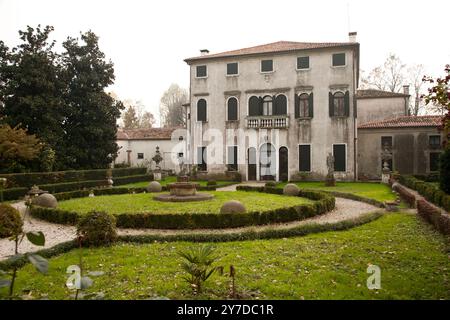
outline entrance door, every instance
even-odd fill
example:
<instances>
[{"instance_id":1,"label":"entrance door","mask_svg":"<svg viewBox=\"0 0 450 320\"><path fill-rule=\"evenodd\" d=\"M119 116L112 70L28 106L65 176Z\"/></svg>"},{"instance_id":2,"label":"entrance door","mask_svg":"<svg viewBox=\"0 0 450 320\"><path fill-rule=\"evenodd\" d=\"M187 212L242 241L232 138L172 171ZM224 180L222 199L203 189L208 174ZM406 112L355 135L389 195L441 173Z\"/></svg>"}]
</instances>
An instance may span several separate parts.
<instances>
[{"instance_id":1,"label":"entrance door","mask_svg":"<svg viewBox=\"0 0 450 320\"><path fill-rule=\"evenodd\" d=\"M271 143L266 143L261 146L260 151L260 180L275 180L277 167L276 164L276 151L274 147Z\"/></svg>"},{"instance_id":2,"label":"entrance door","mask_svg":"<svg viewBox=\"0 0 450 320\"><path fill-rule=\"evenodd\" d=\"M256 156L256 148L250 147L252 148L248 148L248 154L247 156L248 160L247 168L248 176L248 180L253 181L251 180L256 180L257 176L257 167Z\"/></svg>"},{"instance_id":3,"label":"entrance door","mask_svg":"<svg viewBox=\"0 0 450 320\"><path fill-rule=\"evenodd\" d=\"M279 180L282 181L288 181L288 149L285 147L281 147L279 150Z\"/></svg>"}]
</instances>

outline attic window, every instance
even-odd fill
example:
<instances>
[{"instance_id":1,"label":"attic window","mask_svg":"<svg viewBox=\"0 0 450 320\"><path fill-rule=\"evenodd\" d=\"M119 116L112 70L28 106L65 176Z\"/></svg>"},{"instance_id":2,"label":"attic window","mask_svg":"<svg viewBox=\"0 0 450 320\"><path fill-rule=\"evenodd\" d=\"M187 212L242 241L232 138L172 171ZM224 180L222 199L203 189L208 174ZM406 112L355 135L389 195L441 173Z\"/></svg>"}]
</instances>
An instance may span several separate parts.
<instances>
[{"instance_id":1,"label":"attic window","mask_svg":"<svg viewBox=\"0 0 450 320\"><path fill-rule=\"evenodd\" d=\"M298 70L305 69L309 69L309 56L306 56L302 57L298 57L297 60L297 68Z\"/></svg>"},{"instance_id":2,"label":"attic window","mask_svg":"<svg viewBox=\"0 0 450 320\"><path fill-rule=\"evenodd\" d=\"M261 72L273 72L273 60L262 60L261 63Z\"/></svg>"},{"instance_id":3,"label":"attic window","mask_svg":"<svg viewBox=\"0 0 450 320\"><path fill-rule=\"evenodd\" d=\"M137 159L144 159L144 153L137 153Z\"/></svg>"},{"instance_id":4,"label":"attic window","mask_svg":"<svg viewBox=\"0 0 450 320\"><path fill-rule=\"evenodd\" d=\"M183 141L184 137L183 136L179 136L179 141Z\"/></svg>"},{"instance_id":5,"label":"attic window","mask_svg":"<svg viewBox=\"0 0 450 320\"><path fill-rule=\"evenodd\" d=\"M228 63L227 66L227 75L238 75L238 63Z\"/></svg>"},{"instance_id":6,"label":"attic window","mask_svg":"<svg viewBox=\"0 0 450 320\"><path fill-rule=\"evenodd\" d=\"M332 59L332 65L335 66L345 66L346 64L346 60L345 53L335 53L337 54L333 54Z\"/></svg>"},{"instance_id":7,"label":"attic window","mask_svg":"<svg viewBox=\"0 0 450 320\"><path fill-rule=\"evenodd\" d=\"M197 66L196 69L196 77L198 78L202 78L207 77L207 66L205 65L200 65L202 66Z\"/></svg>"}]
</instances>

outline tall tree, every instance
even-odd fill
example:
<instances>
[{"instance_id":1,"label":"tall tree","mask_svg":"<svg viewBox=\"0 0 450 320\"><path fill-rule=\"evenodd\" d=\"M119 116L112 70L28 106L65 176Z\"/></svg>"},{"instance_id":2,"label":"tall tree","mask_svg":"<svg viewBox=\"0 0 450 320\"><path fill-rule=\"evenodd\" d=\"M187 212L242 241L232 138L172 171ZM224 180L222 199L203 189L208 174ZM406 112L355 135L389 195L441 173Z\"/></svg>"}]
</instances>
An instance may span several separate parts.
<instances>
[{"instance_id":1,"label":"tall tree","mask_svg":"<svg viewBox=\"0 0 450 320\"><path fill-rule=\"evenodd\" d=\"M155 125L155 119L153 114L149 111L145 111L145 105L140 101L135 101L127 99L122 102L127 109L122 113L121 119L122 117L122 127L126 129L151 128Z\"/></svg>"},{"instance_id":2,"label":"tall tree","mask_svg":"<svg viewBox=\"0 0 450 320\"><path fill-rule=\"evenodd\" d=\"M160 110L161 122L162 126L168 127L172 127L183 126L186 120L185 117L185 113L184 109L182 105L187 102L189 98L188 91L180 87L176 84L172 84L167 91L165 91L160 101Z\"/></svg>"},{"instance_id":3,"label":"tall tree","mask_svg":"<svg viewBox=\"0 0 450 320\"><path fill-rule=\"evenodd\" d=\"M26 129L28 133L36 135L52 149L57 152L56 158L64 158L63 139L64 132L62 126L64 119L62 93L64 85L60 77L61 68L59 64L59 57L53 50L55 42L49 42L49 36L54 27L48 26L42 29L40 25L35 29L29 26L25 31L18 31L22 43L10 51L4 44L0 42L0 101L0 114L3 115L5 121L13 127L20 126Z\"/></svg>"},{"instance_id":4,"label":"tall tree","mask_svg":"<svg viewBox=\"0 0 450 320\"><path fill-rule=\"evenodd\" d=\"M126 129L135 129L139 127L139 119L137 115L136 109L133 105L129 105L126 110L123 114L122 118L123 122L123 128Z\"/></svg>"},{"instance_id":5,"label":"tall tree","mask_svg":"<svg viewBox=\"0 0 450 320\"><path fill-rule=\"evenodd\" d=\"M103 168L108 166L117 155L118 147L116 143L117 126L116 122L120 115L124 105L119 101L115 100L104 90L113 83L115 78L113 65L112 61L106 61L104 53L100 50L97 37L93 32L89 31L81 35L81 40L69 37L62 45L65 50L63 54L64 76L67 83L67 89L65 100L69 111L65 125L67 147L66 151L68 155L66 166L73 168Z\"/></svg>"},{"instance_id":6,"label":"tall tree","mask_svg":"<svg viewBox=\"0 0 450 320\"><path fill-rule=\"evenodd\" d=\"M399 92L404 84L405 78L405 72L406 66L400 59L396 54L390 53L382 66L379 66L370 71L369 74L361 79L362 87L369 88L374 88L379 90L395 92Z\"/></svg>"},{"instance_id":7,"label":"tall tree","mask_svg":"<svg viewBox=\"0 0 450 320\"><path fill-rule=\"evenodd\" d=\"M151 112L147 111L145 112L144 112L140 118L140 125L139 123L140 128L144 128L146 129L151 128L154 126L155 122L155 118L153 114Z\"/></svg>"}]
</instances>

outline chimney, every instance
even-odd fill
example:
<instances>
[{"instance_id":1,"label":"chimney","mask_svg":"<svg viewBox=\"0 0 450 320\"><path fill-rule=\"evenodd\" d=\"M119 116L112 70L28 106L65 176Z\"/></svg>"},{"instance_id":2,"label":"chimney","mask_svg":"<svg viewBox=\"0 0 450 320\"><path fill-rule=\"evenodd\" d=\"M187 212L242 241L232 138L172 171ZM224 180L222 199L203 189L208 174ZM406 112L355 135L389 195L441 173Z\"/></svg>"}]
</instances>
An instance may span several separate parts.
<instances>
[{"instance_id":1,"label":"chimney","mask_svg":"<svg viewBox=\"0 0 450 320\"><path fill-rule=\"evenodd\" d=\"M357 32L349 32L349 42L353 43L357 42L356 41Z\"/></svg>"},{"instance_id":2,"label":"chimney","mask_svg":"<svg viewBox=\"0 0 450 320\"><path fill-rule=\"evenodd\" d=\"M205 49L202 49L200 50L201 56L205 56L205 55L209 54L209 50Z\"/></svg>"},{"instance_id":3,"label":"chimney","mask_svg":"<svg viewBox=\"0 0 450 320\"><path fill-rule=\"evenodd\" d=\"M407 95L409 95L409 85L404 85L403 88L403 93Z\"/></svg>"}]
</instances>

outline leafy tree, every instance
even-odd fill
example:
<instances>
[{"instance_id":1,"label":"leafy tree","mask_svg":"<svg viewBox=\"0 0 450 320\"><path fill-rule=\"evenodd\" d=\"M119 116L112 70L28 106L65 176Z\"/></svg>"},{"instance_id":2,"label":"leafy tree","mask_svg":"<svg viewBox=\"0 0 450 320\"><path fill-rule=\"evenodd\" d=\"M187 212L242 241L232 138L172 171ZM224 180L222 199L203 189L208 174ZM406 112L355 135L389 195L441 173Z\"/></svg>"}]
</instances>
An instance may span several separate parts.
<instances>
[{"instance_id":1,"label":"leafy tree","mask_svg":"<svg viewBox=\"0 0 450 320\"><path fill-rule=\"evenodd\" d=\"M120 115L124 104L114 99L104 91L109 85L113 84L115 78L113 65L112 61L105 61L105 54L99 49L98 38L91 30L81 35L81 44L79 39L69 37L63 44L65 51L63 55L64 76L67 86L65 101L69 111L63 127L66 133L65 141L67 142L66 153L67 151L66 166L75 169L103 168L108 166L117 155L118 147L116 143L117 126L116 122Z\"/></svg>"},{"instance_id":2,"label":"leafy tree","mask_svg":"<svg viewBox=\"0 0 450 320\"><path fill-rule=\"evenodd\" d=\"M444 145L445 149L440 158L440 186L443 191L450 193L450 143L449 145L450 136L450 64L447 64L445 68L445 75L436 79L428 76L423 77L423 81L433 85L429 88L427 94L423 96L427 105L430 104L435 104L441 106L443 114L442 126L444 131L445 137Z\"/></svg>"},{"instance_id":3,"label":"leafy tree","mask_svg":"<svg viewBox=\"0 0 450 320\"><path fill-rule=\"evenodd\" d=\"M0 41L0 101L0 112L3 116L5 121L13 127L20 125L29 133L37 135L42 141L48 144L50 149L57 150L56 158L64 158L63 138L64 134L62 126L64 119L62 93L64 85L60 77L61 68L59 62L59 57L53 50L55 42L49 42L49 36L54 27L48 26L42 29L40 25L35 29L29 26L25 31L19 31L20 38L22 43L10 50Z\"/></svg>"},{"instance_id":4,"label":"leafy tree","mask_svg":"<svg viewBox=\"0 0 450 320\"><path fill-rule=\"evenodd\" d=\"M184 107L182 105L189 100L188 91L180 87L176 84L172 84L167 91L165 91L160 101L161 102L160 107L161 122L162 126L167 127L172 127L183 126L186 120L185 115Z\"/></svg>"},{"instance_id":5,"label":"leafy tree","mask_svg":"<svg viewBox=\"0 0 450 320\"><path fill-rule=\"evenodd\" d=\"M12 128L7 124L2 124L0 127L0 172L19 172L24 170L33 160L37 159L43 146L35 135L31 135L27 134L26 130L16 127Z\"/></svg>"},{"instance_id":6,"label":"leafy tree","mask_svg":"<svg viewBox=\"0 0 450 320\"><path fill-rule=\"evenodd\" d=\"M147 111L143 113L140 119L140 128L152 128L154 125L156 120L155 119L154 115L150 112Z\"/></svg>"},{"instance_id":7,"label":"leafy tree","mask_svg":"<svg viewBox=\"0 0 450 320\"><path fill-rule=\"evenodd\" d=\"M123 120L123 128L126 129L135 129L139 127L139 120L136 112L136 108L132 105L129 105L125 112L124 113L122 118Z\"/></svg>"}]
</instances>

